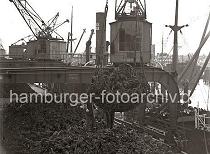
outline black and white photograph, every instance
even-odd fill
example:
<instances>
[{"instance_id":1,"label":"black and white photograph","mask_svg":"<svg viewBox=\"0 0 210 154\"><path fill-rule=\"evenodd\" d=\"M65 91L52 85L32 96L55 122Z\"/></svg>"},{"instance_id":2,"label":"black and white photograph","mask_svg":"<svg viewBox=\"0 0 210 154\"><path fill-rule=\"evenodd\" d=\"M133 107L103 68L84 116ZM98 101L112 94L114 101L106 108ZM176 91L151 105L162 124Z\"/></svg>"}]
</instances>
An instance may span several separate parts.
<instances>
[{"instance_id":1,"label":"black and white photograph","mask_svg":"<svg viewBox=\"0 0 210 154\"><path fill-rule=\"evenodd\" d=\"M0 154L210 154L210 5L210 0L61 0L0 0Z\"/></svg>"}]
</instances>

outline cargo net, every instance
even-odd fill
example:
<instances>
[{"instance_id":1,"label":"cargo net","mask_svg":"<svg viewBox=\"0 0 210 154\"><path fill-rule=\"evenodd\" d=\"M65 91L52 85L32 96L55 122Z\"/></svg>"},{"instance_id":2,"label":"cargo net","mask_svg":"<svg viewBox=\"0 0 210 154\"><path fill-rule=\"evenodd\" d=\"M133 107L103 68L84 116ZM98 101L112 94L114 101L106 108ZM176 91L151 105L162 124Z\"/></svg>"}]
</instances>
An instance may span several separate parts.
<instances>
[{"instance_id":1,"label":"cargo net","mask_svg":"<svg viewBox=\"0 0 210 154\"><path fill-rule=\"evenodd\" d=\"M140 103L144 103L142 102L134 103L130 100L131 98L135 99L136 98L130 96L132 96L132 94L138 94L138 96L140 96L144 93L149 93L150 89L148 82L147 82L144 74L141 69L141 73L137 73L136 71L131 65L127 64L122 64L117 67L104 69L105 68L99 68L96 72L94 76L92 77L92 81L90 86L88 90L89 93L95 93L95 97L92 99L93 101L96 105L104 110L111 111L119 112L123 112L128 111L135 107ZM123 95L122 99L127 101L121 102L120 101L123 93L129 94L130 98L130 99L127 98L129 97ZM120 95L118 101L116 95L117 91ZM102 92L104 91L105 95L102 99ZM106 94L114 94L115 96L113 99L113 95L111 96ZM109 101L108 103L107 101L107 97ZM115 101L112 100L115 99ZM141 99L138 100L141 101ZM128 99L129 101L127 102Z\"/></svg>"}]
</instances>

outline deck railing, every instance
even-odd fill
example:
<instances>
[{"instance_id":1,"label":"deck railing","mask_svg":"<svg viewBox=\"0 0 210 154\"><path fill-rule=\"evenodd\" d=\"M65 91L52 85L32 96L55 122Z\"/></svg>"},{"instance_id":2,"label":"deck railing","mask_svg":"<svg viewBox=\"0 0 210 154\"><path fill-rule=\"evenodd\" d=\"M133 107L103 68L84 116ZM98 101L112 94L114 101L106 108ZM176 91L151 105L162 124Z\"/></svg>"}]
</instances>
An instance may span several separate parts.
<instances>
[{"instance_id":1,"label":"deck railing","mask_svg":"<svg viewBox=\"0 0 210 154\"><path fill-rule=\"evenodd\" d=\"M209 118L207 114L200 115L199 113L199 110L195 110L195 128L198 129L210 131L210 116Z\"/></svg>"},{"instance_id":2,"label":"deck railing","mask_svg":"<svg viewBox=\"0 0 210 154\"><path fill-rule=\"evenodd\" d=\"M24 60L33 59L38 60L36 59L40 60L41 59L46 60L50 59L48 60L53 60L64 61L66 63L77 63L81 64L85 63L86 59L85 55L80 53L75 54L71 53L63 53L55 54L49 53L51 54L46 53L42 53L42 54L33 55L23 54L18 54L14 55L13 53L13 55L9 54L5 55L0 55L0 61L5 58L6 59L11 59ZM92 52L91 57L92 55L91 60L94 60L95 59L94 52L93 54Z\"/></svg>"}]
</instances>

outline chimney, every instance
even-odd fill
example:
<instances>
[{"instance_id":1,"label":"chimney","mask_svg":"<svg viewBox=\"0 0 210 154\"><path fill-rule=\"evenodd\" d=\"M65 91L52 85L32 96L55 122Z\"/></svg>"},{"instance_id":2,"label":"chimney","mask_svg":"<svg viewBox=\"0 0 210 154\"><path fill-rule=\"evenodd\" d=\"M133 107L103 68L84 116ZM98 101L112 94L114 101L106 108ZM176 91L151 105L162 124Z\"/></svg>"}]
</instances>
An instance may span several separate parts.
<instances>
[{"instance_id":1,"label":"chimney","mask_svg":"<svg viewBox=\"0 0 210 154\"><path fill-rule=\"evenodd\" d=\"M106 63L105 53L106 55L106 20L105 13L103 12L97 12L96 15L96 65L98 65L102 66L106 65L107 61Z\"/></svg>"}]
</instances>

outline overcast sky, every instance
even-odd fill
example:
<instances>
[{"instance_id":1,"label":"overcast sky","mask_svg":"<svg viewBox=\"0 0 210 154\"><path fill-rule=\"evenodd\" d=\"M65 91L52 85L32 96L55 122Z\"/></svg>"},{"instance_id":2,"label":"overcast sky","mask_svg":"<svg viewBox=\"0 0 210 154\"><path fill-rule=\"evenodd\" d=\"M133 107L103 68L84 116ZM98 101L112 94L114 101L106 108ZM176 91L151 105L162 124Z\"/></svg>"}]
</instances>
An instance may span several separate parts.
<instances>
[{"instance_id":1,"label":"overcast sky","mask_svg":"<svg viewBox=\"0 0 210 154\"><path fill-rule=\"evenodd\" d=\"M45 21L49 20L52 17L58 12L60 12L60 16L58 22L63 22L66 18L70 18L72 4L74 6L73 37L78 39L74 42L74 47L75 47L84 28L88 29L84 36L80 46L77 52L83 52L85 49L85 44L90 34L90 30L95 28L95 15L97 11L103 11L105 4L106 0L46 0L27 0ZM206 21L210 10L210 0L180 0L179 25L188 24L191 26L182 29L183 35L179 34L179 45L183 48L180 48L179 54L186 54L194 52L198 46L204 27ZM164 46L165 52L169 52L172 47L173 43L173 33L168 37L170 30L163 25L168 24L174 24L175 4L175 0L147 0L147 20L153 24L153 42L156 46L156 51L159 52L161 51L161 40L162 34L164 37ZM4 48L7 50L9 45L26 36L32 33L31 32L22 18L13 4L7 0L0 0L0 17L1 21L0 28L0 39L2 40ZM107 22L109 23L114 21L114 8L115 0L109 0L109 9ZM70 24L66 24L57 31L66 39L67 38L67 34L70 29ZM202 53L208 53L210 49L210 42L209 40L202 51ZM95 48L95 34L92 41L92 47ZM109 24L107 27L107 31L109 31ZM109 37L106 39L109 40Z\"/></svg>"}]
</instances>

